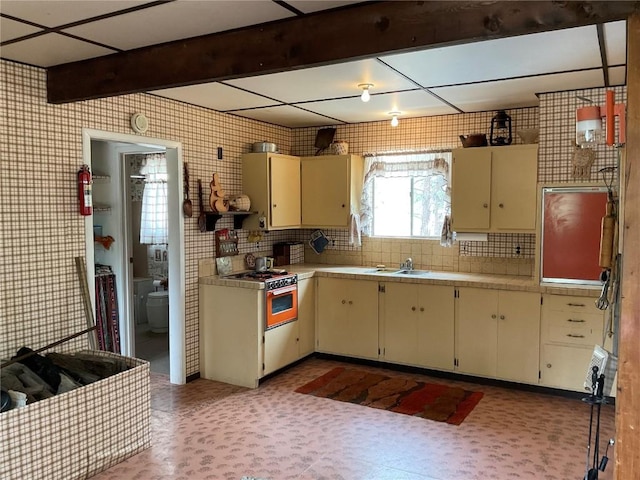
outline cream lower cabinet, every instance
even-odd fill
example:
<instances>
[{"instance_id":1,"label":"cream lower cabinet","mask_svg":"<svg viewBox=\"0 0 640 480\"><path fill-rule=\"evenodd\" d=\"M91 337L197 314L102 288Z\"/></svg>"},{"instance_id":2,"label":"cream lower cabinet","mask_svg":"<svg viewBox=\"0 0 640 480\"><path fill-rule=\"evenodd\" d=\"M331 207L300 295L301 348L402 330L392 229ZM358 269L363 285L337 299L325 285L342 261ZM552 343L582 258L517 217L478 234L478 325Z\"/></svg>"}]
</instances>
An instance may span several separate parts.
<instances>
[{"instance_id":1,"label":"cream lower cabinet","mask_svg":"<svg viewBox=\"0 0 640 480\"><path fill-rule=\"evenodd\" d=\"M202 378L253 388L257 387L260 378L292 363L314 351L315 325L315 284L313 279L306 279L299 282L298 320L269 330L264 332L264 290L212 285L199 285L200 319L200 374Z\"/></svg>"},{"instance_id":2,"label":"cream lower cabinet","mask_svg":"<svg viewBox=\"0 0 640 480\"><path fill-rule=\"evenodd\" d=\"M300 158L281 154L251 153L242 156L242 191L251 199L251 210L256 211L258 215L249 215L243 223L244 230L259 229L270 230L300 228L301 217L300 190Z\"/></svg>"},{"instance_id":3,"label":"cream lower cabinet","mask_svg":"<svg viewBox=\"0 0 640 480\"><path fill-rule=\"evenodd\" d=\"M384 361L441 370L454 370L454 286L424 285L386 282L382 287L379 299L380 311L382 357Z\"/></svg>"},{"instance_id":4,"label":"cream lower cabinet","mask_svg":"<svg viewBox=\"0 0 640 480\"><path fill-rule=\"evenodd\" d=\"M457 149L453 150L452 189L451 207L452 213L452 229L459 232L510 232L535 231L536 222L537 145L516 145L510 146Z\"/></svg>"},{"instance_id":5,"label":"cream lower cabinet","mask_svg":"<svg viewBox=\"0 0 640 480\"><path fill-rule=\"evenodd\" d=\"M315 324L316 278L309 278L298 281L298 359L315 352Z\"/></svg>"},{"instance_id":6,"label":"cream lower cabinet","mask_svg":"<svg viewBox=\"0 0 640 480\"><path fill-rule=\"evenodd\" d=\"M264 367L261 372L261 376L266 375L294 362L299 358L298 350L299 340L299 325L298 321L294 321L269 330L264 333Z\"/></svg>"},{"instance_id":7,"label":"cream lower cabinet","mask_svg":"<svg viewBox=\"0 0 640 480\"><path fill-rule=\"evenodd\" d=\"M264 368L262 374L266 375L286 366L314 352L315 340L315 279L303 279L298 282L298 317L297 321L289 323L265 332L264 353Z\"/></svg>"},{"instance_id":8,"label":"cream lower cabinet","mask_svg":"<svg viewBox=\"0 0 640 480\"><path fill-rule=\"evenodd\" d=\"M378 281L372 281L343 279L320 277L317 284L317 345L316 350L320 352L370 359L378 359Z\"/></svg>"},{"instance_id":9,"label":"cream lower cabinet","mask_svg":"<svg viewBox=\"0 0 640 480\"><path fill-rule=\"evenodd\" d=\"M263 310L264 298L264 290L249 289L214 285L200 285L199 290L199 328L200 376L206 379L214 380L255 389L262 375L264 316Z\"/></svg>"},{"instance_id":10,"label":"cream lower cabinet","mask_svg":"<svg viewBox=\"0 0 640 480\"><path fill-rule=\"evenodd\" d=\"M457 372L531 384L538 384L539 366L540 298L539 293L495 290L466 287L459 287L456 302L456 354Z\"/></svg>"},{"instance_id":11,"label":"cream lower cabinet","mask_svg":"<svg viewBox=\"0 0 640 480\"><path fill-rule=\"evenodd\" d=\"M597 309L594 302L596 298L545 294L543 298L541 326L541 354L540 361L541 385L575 391L585 392L584 384L595 344L602 345L604 322L604 312Z\"/></svg>"},{"instance_id":12,"label":"cream lower cabinet","mask_svg":"<svg viewBox=\"0 0 640 480\"><path fill-rule=\"evenodd\" d=\"M346 228L350 226L350 215L352 211L359 212L363 180L363 158L355 155L322 155L324 156L301 157L301 205L302 227L323 228L321 227Z\"/></svg>"}]
</instances>

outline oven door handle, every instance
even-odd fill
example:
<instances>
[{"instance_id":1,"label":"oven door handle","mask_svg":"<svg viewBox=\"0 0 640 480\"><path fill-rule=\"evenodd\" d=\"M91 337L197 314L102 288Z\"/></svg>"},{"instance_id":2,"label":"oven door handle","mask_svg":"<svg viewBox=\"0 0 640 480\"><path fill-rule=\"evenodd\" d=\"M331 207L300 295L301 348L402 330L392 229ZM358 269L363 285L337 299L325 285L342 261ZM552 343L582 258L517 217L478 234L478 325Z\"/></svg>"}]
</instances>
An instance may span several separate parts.
<instances>
[{"instance_id":1,"label":"oven door handle","mask_svg":"<svg viewBox=\"0 0 640 480\"><path fill-rule=\"evenodd\" d=\"M273 296L278 296L286 294L296 290L298 286L292 285L294 286L285 287L281 287L277 289L268 291L267 294Z\"/></svg>"}]
</instances>

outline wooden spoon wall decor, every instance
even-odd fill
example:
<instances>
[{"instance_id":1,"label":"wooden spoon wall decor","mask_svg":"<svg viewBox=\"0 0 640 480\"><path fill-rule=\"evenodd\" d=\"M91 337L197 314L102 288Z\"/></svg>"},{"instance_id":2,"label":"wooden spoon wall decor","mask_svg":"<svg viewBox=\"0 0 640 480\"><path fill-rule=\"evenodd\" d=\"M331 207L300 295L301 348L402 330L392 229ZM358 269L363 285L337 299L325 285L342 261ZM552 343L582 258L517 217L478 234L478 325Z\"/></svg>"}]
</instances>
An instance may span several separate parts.
<instances>
[{"instance_id":1,"label":"wooden spoon wall decor","mask_svg":"<svg viewBox=\"0 0 640 480\"><path fill-rule=\"evenodd\" d=\"M215 212L227 212L229 207L228 206L228 200L225 200L225 194L221 186L218 174L214 173L212 177L212 181L210 182L211 194L210 192L209 202L211 209Z\"/></svg>"},{"instance_id":2,"label":"wooden spoon wall decor","mask_svg":"<svg viewBox=\"0 0 640 480\"><path fill-rule=\"evenodd\" d=\"M200 179L197 180L198 186L198 190L199 206L200 212L198 218L198 225L200 232L206 232L206 215L204 209L202 183Z\"/></svg>"},{"instance_id":3,"label":"wooden spoon wall decor","mask_svg":"<svg viewBox=\"0 0 640 480\"><path fill-rule=\"evenodd\" d=\"M184 166L184 195L185 197L183 203L183 212L186 217L192 217L193 211L193 207L192 202L189 197L189 177L188 164L184 162L183 168Z\"/></svg>"}]
</instances>

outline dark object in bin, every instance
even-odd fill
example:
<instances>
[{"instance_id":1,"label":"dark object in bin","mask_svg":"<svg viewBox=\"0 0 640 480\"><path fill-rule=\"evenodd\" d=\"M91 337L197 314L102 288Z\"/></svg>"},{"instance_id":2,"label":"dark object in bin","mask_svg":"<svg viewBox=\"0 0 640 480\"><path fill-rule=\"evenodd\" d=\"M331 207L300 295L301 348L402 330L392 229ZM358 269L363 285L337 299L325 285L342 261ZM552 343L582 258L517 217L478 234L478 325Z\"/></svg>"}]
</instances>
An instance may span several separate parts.
<instances>
[{"instance_id":1,"label":"dark object in bin","mask_svg":"<svg viewBox=\"0 0 640 480\"><path fill-rule=\"evenodd\" d=\"M1 392L0 401L0 412L4 412L10 410L12 407L12 401L10 396L8 392L3 389L0 392Z\"/></svg>"},{"instance_id":2,"label":"dark object in bin","mask_svg":"<svg viewBox=\"0 0 640 480\"><path fill-rule=\"evenodd\" d=\"M53 389L52 393L58 392L57 391L61 381L59 368L53 364L51 360L36 353L31 349L27 347L23 347L18 350L17 354L14 358L20 357L28 354L32 354L27 358L20 360L20 363L26 366L37 375Z\"/></svg>"},{"instance_id":3,"label":"dark object in bin","mask_svg":"<svg viewBox=\"0 0 640 480\"><path fill-rule=\"evenodd\" d=\"M129 368L123 360L101 356L90 353L86 353L64 354L52 352L47 354L47 358L77 381L85 385L125 371Z\"/></svg>"}]
</instances>

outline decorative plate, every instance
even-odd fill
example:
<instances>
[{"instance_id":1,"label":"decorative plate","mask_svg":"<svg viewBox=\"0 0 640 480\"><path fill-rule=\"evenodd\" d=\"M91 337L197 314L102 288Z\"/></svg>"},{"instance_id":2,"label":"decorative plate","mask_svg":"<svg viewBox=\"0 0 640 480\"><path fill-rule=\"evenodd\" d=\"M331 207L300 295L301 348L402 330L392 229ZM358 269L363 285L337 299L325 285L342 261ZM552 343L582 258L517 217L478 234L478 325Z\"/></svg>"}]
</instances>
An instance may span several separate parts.
<instances>
[{"instance_id":1,"label":"decorative plate","mask_svg":"<svg viewBox=\"0 0 640 480\"><path fill-rule=\"evenodd\" d=\"M244 259L246 264L248 268L255 268L255 256L251 253L247 253Z\"/></svg>"}]
</instances>

